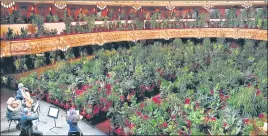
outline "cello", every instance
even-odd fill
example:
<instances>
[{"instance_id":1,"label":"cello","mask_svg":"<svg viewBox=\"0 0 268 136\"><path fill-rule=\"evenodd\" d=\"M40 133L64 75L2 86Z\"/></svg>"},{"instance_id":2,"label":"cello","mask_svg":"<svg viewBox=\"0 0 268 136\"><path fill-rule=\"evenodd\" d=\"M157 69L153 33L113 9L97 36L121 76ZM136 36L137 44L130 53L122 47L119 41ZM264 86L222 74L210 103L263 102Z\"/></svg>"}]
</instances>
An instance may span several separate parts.
<instances>
[{"instance_id":1,"label":"cello","mask_svg":"<svg viewBox=\"0 0 268 136\"><path fill-rule=\"evenodd\" d=\"M25 90L29 90L27 88L23 88L22 93L23 96L25 100L26 107L31 108L33 103L33 99L30 97L30 93L29 92L25 92Z\"/></svg>"}]
</instances>

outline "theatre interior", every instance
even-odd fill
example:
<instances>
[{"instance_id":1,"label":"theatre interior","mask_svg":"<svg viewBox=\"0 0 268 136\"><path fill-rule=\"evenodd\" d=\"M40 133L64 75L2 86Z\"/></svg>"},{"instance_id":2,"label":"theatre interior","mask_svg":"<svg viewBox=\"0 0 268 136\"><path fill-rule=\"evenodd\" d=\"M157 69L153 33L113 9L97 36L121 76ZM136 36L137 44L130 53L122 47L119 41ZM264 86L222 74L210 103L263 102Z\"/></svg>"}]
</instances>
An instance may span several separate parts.
<instances>
[{"instance_id":1,"label":"theatre interior","mask_svg":"<svg viewBox=\"0 0 268 136\"><path fill-rule=\"evenodd\" d=\"M0 58L1 66L1 135L39 136L46 135L66 135L70 136L95 135L158 135L162 136L171 135L267 135L268 112L267 107L268 84L267 61L267 1L224 1L134 0L113 1L109 0L61 1L31 0L1 0Z\"/></svg>"}]
</instances>

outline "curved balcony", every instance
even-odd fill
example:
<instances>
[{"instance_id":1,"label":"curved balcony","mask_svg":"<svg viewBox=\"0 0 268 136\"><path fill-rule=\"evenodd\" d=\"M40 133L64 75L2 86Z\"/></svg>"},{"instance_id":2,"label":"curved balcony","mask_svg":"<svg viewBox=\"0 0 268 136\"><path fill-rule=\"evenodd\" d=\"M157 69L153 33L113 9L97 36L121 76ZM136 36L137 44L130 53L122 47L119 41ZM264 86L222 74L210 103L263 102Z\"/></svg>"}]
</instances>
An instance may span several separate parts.
<instances>
[{"instance_id":1,"label":"curved balcony","mask_svg":"<svg viewBox=\"0 0 268 136\"><path fill-rule=\"evenodd\" d=\"M266 4L266 1L247 1L243 2L239 1L148 1L144 0L138 1L96 1L92 0L94 1L69 1L65 2L68 4L75 5L98 5L102 7L107 6L146 6L150 7L157 6L167 6L171 4L173 5L171 6L183 6L190 7L201 6L209 4L212 6L230 6L241 5L249 3L253 5L261 5ZM42 2L34 0L35 1L31 1L31 3L45 3L52 4L55 2L53 1L42 1ZM21 2L30 2L28 1L18 1Z\"/></svg>"},{"instance_id":2,"label":"curved balcony","mask_svg":"<svg viewBox=\"0 0 268 136\"><path fill-rule=\"evenodd\" d=\"M53 37L46 37L37 39L23 40L5 41L1 41L1 57L15 56L18 55L34 54L51 51L58 50L62 50L64 51L71 47L74 47L86 45L95 45L93 44L103 45L104 43L124 41L133 41L149 39L158 39L181 38L195 38L216 37L220 37L231 38L240 39L238 38L247 39L262 40L267 41L267 30L251 29L229 28L188 28L186 29L173 29L151 30L143 30L121 31L104 32L94 33L90 33L70 35L65 35Z\"/></svg>"}]
</instances>

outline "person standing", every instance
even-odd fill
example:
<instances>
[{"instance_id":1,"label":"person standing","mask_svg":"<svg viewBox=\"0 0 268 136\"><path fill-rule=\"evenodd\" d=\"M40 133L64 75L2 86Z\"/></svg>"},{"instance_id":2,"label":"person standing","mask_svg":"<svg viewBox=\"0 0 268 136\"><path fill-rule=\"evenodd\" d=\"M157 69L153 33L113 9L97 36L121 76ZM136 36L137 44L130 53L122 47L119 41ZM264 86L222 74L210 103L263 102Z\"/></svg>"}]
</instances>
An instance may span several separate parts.
<instances>
[{"instance_id":1,"label":"person standing","mask_svg":"<svg viewBox=\"0 0 268 136\"><path fill-rule=\"evenodd\" d=\"M32 121L38 119L39 117L35 115L35 116L30 114L29 110L27 109L29 108L24 108L23 111L23 113L20 119L20 125L21 131L20 136L30 135L33 136L42 136L43 134L44 133L36 129L33 129L33 125Z\"/></svg>"}]
</instances>

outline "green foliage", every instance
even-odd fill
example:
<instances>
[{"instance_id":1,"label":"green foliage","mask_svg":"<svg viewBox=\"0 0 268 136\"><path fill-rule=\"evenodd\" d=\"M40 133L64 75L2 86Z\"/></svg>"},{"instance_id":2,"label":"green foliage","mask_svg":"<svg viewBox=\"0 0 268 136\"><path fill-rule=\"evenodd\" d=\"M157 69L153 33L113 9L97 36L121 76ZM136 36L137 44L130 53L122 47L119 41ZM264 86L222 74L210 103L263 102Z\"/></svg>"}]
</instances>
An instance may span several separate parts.
<instances>
[{"instance_id":1,"label":"green foliage","mask_svg":"<svg viewBox=\"0 0 268 136\"><path fill-rule=\"evenodd\" d=\"M198 16L197 21L197 25L200 29L200 27L205 27L206 22L206 18L207 18L206 14L200 13L202 14Z\"/></svg>"},{"instance_id":2,"label":"green foliage","mask_svg":"<svg viewBox=\"0 0 268 136\"><path fill-rule=\"evenodd\" d=\"M59 17L57 15L53 15L52 18L53 22L58 22L59 21Z\"/></svg>"},{"instance_id":3,"label":"green foliage","mask_svg":"<svg viewBox=\"0 0 268 136\"><path fill-rule=\"evenodd\" d=\"M240 108L242 112L243 115L252 116L256 116L260 113L265 112L267 109L267 102L263 97L262 95L258 96L255 95L256 92L254 88L252 87L240 87L238 91L237 92L233 91L233 94L231 94L233 97L229 99L228 103L235 109L236 109Z\"/></svg>"},{"instance_id":4,"label":"green foliage","mask_svg":"<svg viewBox=\"0 0 268 136\"><path fill-rule=\"evenodd\" d=\"M14 64L16 68L17 73L18 72L21 72L23 70L27 70L28 69L26 65L26 57L24 56L20 56L22 57L16 57L16 61L15 59Z\"/></svg>"},{"instance_id":5,"label":"green foliage","mask_svg":"<svg viewBox=\"0 0 268 136\"><path fill-rule=\"evenodd\" d=\"M48 22L52 22L53 20L51 13L50 15L49 13L46 17L46 21Z\"/></svg>"},{"instance_id":6,"label":"green foliage","mask_svg":"<svg viewBox=\"0 0 268 136\"><path fill-rule=\"evenodd\" d=\"M14 35L13 30L12 28L8 28L8 30L6 34L6 39L9 40L14 39Z\"/></svg>"},{"instance_id":7,"label":"green foliage","mask_svg":"<svg viewBox=\"0 0 268 136\"><path fill-rule=\"evenodd\" d=\"M94 28L96 16L94 15L92 15L90 16L87 17L86 15L84 20L87 22L87 30L88 32L92 32Z\"/></svg>"},{"instance_id":8,"label":"green foliage","mask_svg":"<svg viewBox=\"0 0 268 136\"><path fill-rule=\"evenodd\" d=\"M31 16L30 19L33 26L37 26L38 29L37 36L38 37L42 36L44 31L44 20L43 16L39 15L35 15L35 14Z\"/></svg>"},{"instance_id":9,"label":"green foliage","mask_svg":"<svg viewBox=\"0 0 268 136\"><path fill-rule=\"evenodd\" d=\"M267 19L264 19L263 22L262 29L267 29L268 23L267 24Z\"/></svg>"},{"instance_id":10,"label":"green foliage","mask_svg":"<svg viewBox=\"0 0 268 136\"><path fill-rule=\"evenodd\" d=\"M24 19L20 14L19 10L14 10L12 13L6 12L4 16L1 16L1 24L20 24L25 23Z\"/></svg>"},{"instance_id":11,"label":"green foliage","mask_svg":"<svg viewBox=\"0 0 268 136\"><path fill-rule=\"evenodd\" d=\"M219 19L220 17L220 13L219 9L214 9L214 10L210 16L210 18L215 19Z\"/></svg>"},{"instance_id":12,"label":"green foliage","mask_svg":"<svg viewBox=\"0 0 268 136\"><path fill-rule=\"evenodd\" d=\"M38 68L45 65L45 58L46 60L45 56L36 56L34 59L34 64L35 68Z\"/></svg>"},{"instance_id":13,"label":"green foliage","mask_svg":"<svg viewBox=\"0 0 268 136\"><path fill-rule=\"evenodd\" d=\"M227 19L227 27L236 27L237 24L235 23L237 23L236 18L236 9L234 8L230 8L232 9L228 9L226 17Z\"/></svg>"},{"instance_id":14,"label":"green foliage","mask_svg":"<svg viewBox=\"0 0 268 136\"><path fill-rule=\"evenodd\" d=\"M34 71L34 73L31 73L29 76L20 78L19 83L23 83L25 87L29 88L31 90L29 91L34 91L39 85L37 81L37 75Z\"/></svg>"},{"instance_id":15,"label":"green foliage","mask_svg":"<svg viewBox=\"0 0 268 136\"><path fill-rule=\"evenodd\" d=\"M21 31L21 37L23 38L27 38L28 36L28 29L23 27L22 26L20 33Z\"/></svg>"},{"instance_id":16,"label":"green foliage","mask_svg":"<svg viewBox=\"0 0 268 136\"><path fill-rule=\"evenodd\" d=\"M74 19L70 16L68 16L68 13L66 9L65 9L63 13L63 20L65 25L65 29L68 34L71 32L71 23L73 20Z\"/></svg>"},{"instance_id":17,"label":"green foliage","mask_svg":"<svg viewBox=\"0 0 268 136\"><path fill-rule=\"evenodd\" d=\"M263 90L267 89L267 57L264 55L267 54L267 42L261 42L250 40L245 40L245 44L234 48L230 47L229 43L225 43L225 39L217 39L217 43L212 43L209 38L205 38L203 43L195 45L194 42L189 40L184 44L181 39L176 39L171 43L163 44L156 42L149 46L139 43L128 49L119 48L115 50L108 51L103 49L95 53L95 58L91 60L82 60L76 64L60 63L58 69L47 71L42 78L46 81L49 90L53 98L66 101L70 99L71 90L80 83L75 80L79 77L84 81L80 84L89 84L94 86L74 101L78 107L88 104L106 105L99 100L104 98L112 103L107 115L110 119L113 127L120 127L126 132L132 132L133 135L157 135L161 134L172 135L182 131L185 134L203 134L204 132L200 126L204 125L208 125L213 135L236 135L240 132L249 132L250 128L246 129L242 119L246 117L251 118L267 110L267 102L265 98L268 94ZM111 92L108 94L104 84L112 84ZM125 119L136 125L132 129L125 123ZM255 84L261 91L260 95L256 96ZM160 93L160 98L152 98L159 89ZM144 108L141 108L138 99L144 100ZM129 105L121 100L123 96L130 102ZM213 121L205 121L211 117L215 117ZM249 82L252 87L246 87ZM106 77L108 72L111 77ZM137 115L137 112L141 112L141 115ZM189 127L189 121L193 124ZM52 53L51 57L56 58ZM151 88L154 84L157 87ZM89 114L92 109L88 109ZM228 124L223 126L224 122ZM61 88L58 86L65 86Z\"/></svg>"}]
</instances>

